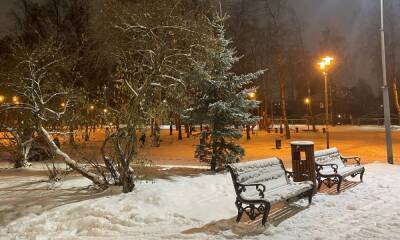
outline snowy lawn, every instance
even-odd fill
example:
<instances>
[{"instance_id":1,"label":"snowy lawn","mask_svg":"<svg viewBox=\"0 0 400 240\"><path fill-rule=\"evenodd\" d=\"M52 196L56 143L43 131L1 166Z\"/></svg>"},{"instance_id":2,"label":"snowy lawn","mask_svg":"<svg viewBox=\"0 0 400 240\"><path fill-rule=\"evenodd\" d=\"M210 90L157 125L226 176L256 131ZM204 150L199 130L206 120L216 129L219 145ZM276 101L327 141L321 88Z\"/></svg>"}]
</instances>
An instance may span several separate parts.
<instances>
[{"instance_id":1,"label":"snowy lawn","mask_svg":"<svg viewBox=\"0 0 400 240\"><path fill-rule=\"evenodd\" d=\"M400 166L392 166L384 164L368 164L363 182L338 194L318 194L314 197L312 205L307 208L307 201L300 201L289 206L294 215L277 221L278 216L272 216L271 223L264 229L259 222L235 224L234 219L236 212L234 201L235 197L230 175L226 174L209 175L205 174L195 177L176 177L171 180L158 180L153 183L140 183L134 193L109 196L72 203L48 210L40 214L30 214L15 220L0 228L0 239L110 239L175 239L321 239L400 239ZM63 188L82 184L76 181L63 184Z\"/></svg>"}]
</instances>

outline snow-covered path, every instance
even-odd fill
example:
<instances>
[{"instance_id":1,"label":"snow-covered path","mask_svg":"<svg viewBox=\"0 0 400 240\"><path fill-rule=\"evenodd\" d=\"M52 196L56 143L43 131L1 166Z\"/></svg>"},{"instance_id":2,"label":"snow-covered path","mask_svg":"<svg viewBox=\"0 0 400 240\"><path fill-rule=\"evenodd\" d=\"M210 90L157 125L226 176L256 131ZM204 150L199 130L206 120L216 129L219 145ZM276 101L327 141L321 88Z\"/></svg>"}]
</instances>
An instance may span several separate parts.
<instances>
[{"instance_id":1,"label":"snow-covered path","mask_svg":"<svg viewBox=\"0 0 400 240\"><path fill-rule=\"evenodd\" d=\"M184 239L267 239L289 239L400 239L400 166L391 166L383 164L368 164L366 168L364 182L337 195L318 194L314 198L313 204L275 226L271 224L265 229L258 224L236 224L233 219L236 213L232 183L229 175L225 174L208 175L204 174L197 177L177 177L172 180L158 180L154 183L139 184L136 192L93 199L69 204L46 211L39 215L33 214L22 217L0 228L0 239L110 239ZM306 206L305 200L295 204ZM194 234L185 234L181 232L197 232Z\"/></svg>"}]
</instances>

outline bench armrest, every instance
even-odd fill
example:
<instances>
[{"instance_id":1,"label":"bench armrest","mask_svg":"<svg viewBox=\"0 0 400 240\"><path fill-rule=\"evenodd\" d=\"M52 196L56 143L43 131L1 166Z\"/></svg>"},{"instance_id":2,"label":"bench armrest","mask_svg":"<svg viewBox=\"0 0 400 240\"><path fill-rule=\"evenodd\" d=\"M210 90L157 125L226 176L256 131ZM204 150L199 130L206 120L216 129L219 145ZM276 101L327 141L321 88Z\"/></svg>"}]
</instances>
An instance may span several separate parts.
<instances>
[{"instance_id":1,"label":"bench armrest","mask_svg":"<svg viewBox=\"0 0 400 240\"><path fill-rule=\"evenodd\" d=\"M246 191L246 187L255 187L258 192L259 192L259 196L262 198L264 198L264 193L266 189L266 187L262 184L239 184L238 182L239 190L238 188L240 194L241 193Z\"/></svg>"},{"instance_id":2,"label":"bench armrest","mask_svg":"<svg viewBox=\"0 0 400 240\"><path fill-rule=\"evenodd\" d=\"M361 160L359 156L341 156L342 161L345 163L349 162L347 161L350 160L354 160L358 166L359 164L360 166L360 162Z\"/></svg>"},{"instance_id":3,"label":"bench armrest","mask_svg":"<svg viewBox=\"0 0 400 240\"><path fill-rule=\"evenodd\" d=\"M302 177L306 179L310 179L310 175L307 173L302 173Z\"/></svg>"},{"instance_id":4,"label":"bench armrest","mask_svg":"<svg viewBox=\"0 0 400 240\"><path fill-rule=\"evenodd\" d=\"M323 168L324 167L328 166L332 168L335 174L336 172L337 174L338 165L336 164L320 164L316 163L316 168L317 172L320 172Z\"/></svg>"},{"instance_id":5,"label":"bench armrest","mask_svg":"<svg viewBox=\"0 0 400 240\"><path fill-rule=\"evenodd\" d=\"M293 171L291 171L285 170L285 174L288 176L286 177L290 179L291 177L293 180L293 173L294 175Z\"/></svg>"}]
</instances>

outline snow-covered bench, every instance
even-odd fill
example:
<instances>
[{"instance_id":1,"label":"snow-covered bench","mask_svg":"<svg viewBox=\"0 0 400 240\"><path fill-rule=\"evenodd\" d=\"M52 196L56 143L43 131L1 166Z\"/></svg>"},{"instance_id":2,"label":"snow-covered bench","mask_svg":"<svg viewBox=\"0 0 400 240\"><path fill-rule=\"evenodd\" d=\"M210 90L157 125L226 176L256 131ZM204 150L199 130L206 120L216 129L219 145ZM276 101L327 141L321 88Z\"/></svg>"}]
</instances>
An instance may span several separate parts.
<instances>
[{"instance_id":1,"label":"snow-covered bench","mask_svg":"<svg viewBox=\"0 0 400 240\"><path fill-rule=\"evenodd\" d=\"M343 180L344 179L349 176L355 177L356 175L360 174L360 181L362 181L363 176L365 169L360 163L360 158L357 156L341 156L337 148L331 148L314 152L317 175L318 187L319 190L323 182L329 189L337 183L337 192L340 192L340 187ZM355 160L355 165L347 165L348 160Z\"/></svg>"},{"instance_id":2,"label":"snow-covered bench","mask_svg":"<svg viewBox=\"0 0 400 240\"><path fill-rule=\"evenodd\" d=\"M285 170L283 163L280 159L274 157L267 159L248 162L231 164L227 166L231 174L236 195L236 199L235 204L238 210L236 221L239 222L243 214L246 213L252 221L259 215L263 214L262 223L264 226L267 221L268 215L272 204L279 202L284 201L298 197L308 196L309 203L311 203L313 194L313 184L311 181L297 182L293 182L288 178L292 177L292 173Z\"/></svg>"}]
</instances>

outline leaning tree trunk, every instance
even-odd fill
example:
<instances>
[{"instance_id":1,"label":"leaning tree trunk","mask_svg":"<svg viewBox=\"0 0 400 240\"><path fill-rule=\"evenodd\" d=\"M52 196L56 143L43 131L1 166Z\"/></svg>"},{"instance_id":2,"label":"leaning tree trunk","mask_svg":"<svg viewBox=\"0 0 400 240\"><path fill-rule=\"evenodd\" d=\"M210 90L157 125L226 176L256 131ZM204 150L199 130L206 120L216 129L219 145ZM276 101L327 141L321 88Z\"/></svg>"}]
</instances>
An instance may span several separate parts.
<instances>
[{"instance_id":1,"label":"leaning tree trunk","mask_svg":"<svg viewBox=\"0 0 400 240\"><path fill-rule=\"evenodd\" d=\"M45 128L41 125L39 125L38 130L39 133L44 136L50 147L54 153L62 157L65 163L74 170L90 180L95 184L101 188L104 189L108 188L108 183L100 176L94 173L90 172L82 165L76 162L75 160L71 159L69 155L64 152L55 144L50 135Z\"/></svg>"},{"instance_id":2,"label":"leaning tree trunk","mask_svg":"<svg viewBox=\"0 0 400 240\"><path fill-rule=\"evenodd\" d=\"M398 118L398 123L400 126L400 103L397 87L397 82L395 79L393 82L393 94L395 102Z\"/></svg>"},{"instance_id":3,"label":"leaning tree trunk","mask_svg":"<svg viewBox=\"0 0 400 240\"><path fill-rule=\"evenodd\" d=\"M285 83L282 66L281 66L277 69L279 69L279 73L280 89L280 93L281 111L282 117L285 130L285 134L287 139L289 139L291 138L289 126L287 116L286 106L285 89Z\"/></svg>"}]
</instances>

